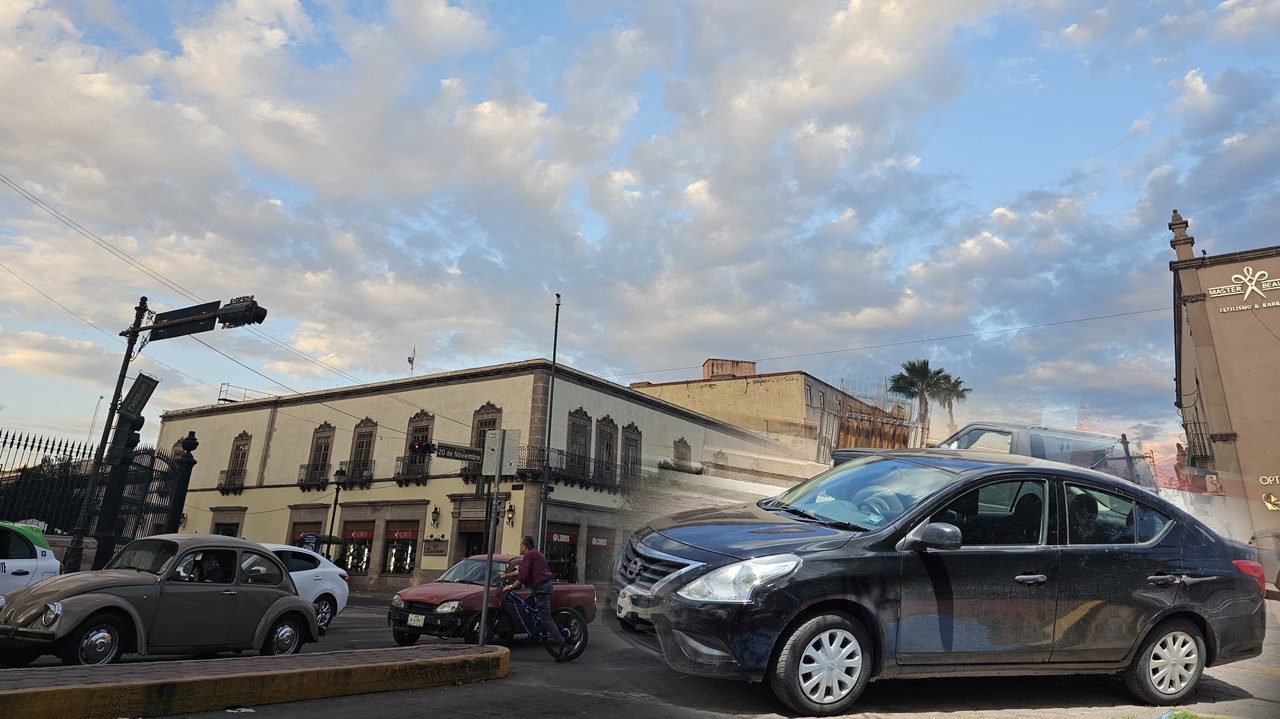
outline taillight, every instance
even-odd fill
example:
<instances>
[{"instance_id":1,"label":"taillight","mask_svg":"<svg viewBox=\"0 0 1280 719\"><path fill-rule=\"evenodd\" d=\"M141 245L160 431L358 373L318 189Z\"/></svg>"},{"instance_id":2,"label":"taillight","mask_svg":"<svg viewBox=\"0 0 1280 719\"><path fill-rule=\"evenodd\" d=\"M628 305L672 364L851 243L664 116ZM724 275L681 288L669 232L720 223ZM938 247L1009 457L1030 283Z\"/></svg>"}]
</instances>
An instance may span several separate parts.
<instances>
[{"instance_id":1,"label":"taillight","mask_svg":"<svg viewBox=\"0 0 1280 719\"><path fill-rule=\"evenodd\" d=\"M1234 560L1233 563L1240 571L1254 578L1258 583L1262 595L1266 597L1266 582L1264 570L1260 563L1250 560Z\"/></svg>"},{"instance_id":2,"label":"taillight","mask_svg":"<svg viewBox=\"0 0 1280 719\"><path fill-rule=\"evenodd\" d=\"M343 581L347 583L349 583L349 577L347 573L343 573L339 575Z\"/></svg>"}]
</instances>

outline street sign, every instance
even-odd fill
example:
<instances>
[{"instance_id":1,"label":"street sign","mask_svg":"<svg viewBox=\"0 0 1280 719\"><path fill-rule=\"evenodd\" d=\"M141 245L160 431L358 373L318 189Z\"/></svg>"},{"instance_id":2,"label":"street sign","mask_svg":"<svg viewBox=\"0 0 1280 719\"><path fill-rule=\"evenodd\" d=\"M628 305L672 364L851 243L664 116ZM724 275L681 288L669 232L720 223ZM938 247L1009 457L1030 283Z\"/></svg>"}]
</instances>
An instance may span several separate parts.
<instances>
[{"instance_id":1,"label":"street sign","mask_svg":"<svg viewBox=\"0 0 1280 719\"><path fill-rule=\"evenodd\" d=\"M217 319L216 312L220 305L220 301L214 301L204 304L157 314L153 324L158 325L181 319L201 317L193 321L154 328L150 330L149 341L153 341L207 331L214 329ZM208 315L207 319L201 316Z\"/></svg>"},{"instance_id":2,"label":"street sign","mask_svg":"<svg viewBox=\"0 0 1280 719\"><path fill-rule=\"evenodd\" d=\"M510 430L489 430L486 434L486 444L484 450L484 458L481 473L486 476L515 476L518 463L519 445L521 434L517 428ZM501 465L499 469L499 449L501 445Z\"/></svg>"},{"instance_id":3,"label":"street sign","mask_svg":"<svg viewBox=\"0 0 1280 719\"><path fill-rule=\"evenodd\" d=\"M120 416L132 419L140 416L143 409L159 382L159 380L150 376L139 373L128 393L122 401L117 411Z\"/></svg>"},{"instance_id":4,"label":"street sign","mask_svg":"<svg viewBox=\"0 0 1280 719\"><path fill-rule=\"evenodd\" d=\"M455 445L437 442L436 456L443 459L451 459L469 462L482 462L484 457L482 449L469 446Z\"/></svg>"}]
</instances>

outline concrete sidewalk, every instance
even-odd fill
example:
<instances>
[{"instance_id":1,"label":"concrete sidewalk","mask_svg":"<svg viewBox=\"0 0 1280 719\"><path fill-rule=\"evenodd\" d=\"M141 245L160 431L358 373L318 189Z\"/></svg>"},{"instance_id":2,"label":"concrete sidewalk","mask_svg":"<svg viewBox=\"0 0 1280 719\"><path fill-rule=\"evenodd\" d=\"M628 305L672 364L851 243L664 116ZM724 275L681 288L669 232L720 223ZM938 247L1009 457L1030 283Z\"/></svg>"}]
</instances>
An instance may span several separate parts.
<instances>
[{"instance_id":1,"label":"concrete sidewalk","mask_svg":"<svg viewBox=\"0 0 1280 719\"><path fill-rule=\"evenodd\" d=\"M449 644L304 654L279 657L260 656L115 664L102 667L42 667L0 670L0 719L116 719L120 717L160 716L378 692L394 691L482 681L506 677L511 654L506 647Z\"/></svg>"}]
</instances>

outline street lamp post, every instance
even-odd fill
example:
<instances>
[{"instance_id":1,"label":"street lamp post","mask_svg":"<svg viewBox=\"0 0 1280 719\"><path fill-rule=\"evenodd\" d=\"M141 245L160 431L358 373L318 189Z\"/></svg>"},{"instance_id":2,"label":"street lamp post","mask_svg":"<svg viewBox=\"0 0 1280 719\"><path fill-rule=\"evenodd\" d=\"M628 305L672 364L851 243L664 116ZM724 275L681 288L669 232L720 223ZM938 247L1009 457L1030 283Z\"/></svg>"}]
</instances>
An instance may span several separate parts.
<instances>
[{"instance_id":1,"label":"street lamp post","mask_svg":"<svg viewBox=\"0 0 1280 719\"><path fill-rule=\"evenodd\" d=\"M328 528L326 535L326 551L325 556L332 561L331 551L333 540L336 536L336 526L335 524L340 495L346 480L346 471L340 468L334 473L335 487L335 491Z\"/></svg>"},{"instance_id":2,"label":"street lamp post","mask_svg":"<svg viewBox=\"0 0 1280 719\"><path fill-rule=\"evenodd\" d=\"M545 444L544 451L543 481L540 493L537 541L540 547L545 542L547 518L547 505L551 489L551 431L557 351L558 345L558 325L561 302L561 295L556 292L555 315L553 334L553 350L552 354L544 437Z\"/></svg>"}]
</instances>

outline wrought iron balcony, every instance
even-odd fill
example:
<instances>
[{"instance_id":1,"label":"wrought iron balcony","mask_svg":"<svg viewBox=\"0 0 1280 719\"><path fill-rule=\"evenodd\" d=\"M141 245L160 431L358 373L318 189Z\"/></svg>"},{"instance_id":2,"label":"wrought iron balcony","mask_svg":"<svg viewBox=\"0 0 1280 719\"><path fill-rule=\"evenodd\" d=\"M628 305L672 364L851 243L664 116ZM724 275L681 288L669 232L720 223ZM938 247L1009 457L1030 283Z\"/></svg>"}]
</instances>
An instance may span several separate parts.
<instances>
[{"instance_id":1,"label":"wrought iron balcony","mask_svg":"<svg viewBox=\"0 0 1280 719\"><path fill-rule=\"evenodd\" d=\"M1213 456L1208 423L1203 421L1189 421L1184 424L1185 431L1188 442L1187 449L1187 462L1189 466L1200 467L1208 466L1213 461Z\"/></svg>"},{"instance_id":2,"label":"wrought iron balcony","mask_svg":"<svg viewBox=\"0 0 1280 719\"><path fill-rule=\"evenodd\" d=\"M335 479L337 483L342 489L347 490L359 488L364 489L371 487L373 481L375 464L373 459L366 459L362 460L349 460L340 462L338 473Z\"/></svg>"},{"instance_id":3,"label":"wrought iron balcony","mask_svg":"<svg viewBox=\"0 0 1280 719\"><path fill-rule=\"evenodd\" d=\"M423 486L427 483L429 462L429 457L412 455L396 457L396 466L394 476L396 484L401 487L405 487L411 484Z\"/></svg>"},{"instance_id":4,"label":"wrought iron balcony","mask_svg":"<svg viewBox=\"0 0 1280 719\"><path fill-rule=\"evenodd\" d=\"M329 481L330 463L309 463L300 465L298 484L303 491L316 490L324 490L327 486Z\"/></svg>"},{"instance_id":5,"label":"wrought iron balcony","mask_svg":"<svg viewBox=\"0 0 1280 719\"><path fill-rule=\"evenodd\" d=\"M617 463L589 458L569 453L563 450L551 449L549 453L545 447L532 447L527 445L522 447L517 471L541 474L545 466L549 465L551 480L571 486L576 486L603 491L616 492L621 489L620 469Z\"/></svg>"},{"instance_id":6,"label":"wrought iron balcony","mask_svg":"<svg viewBox=\"0 0 1280 719\"><path fill-rule=\"evenodd\" d=\"M222 495L234 494L237 495L241 494L244 488L245 475L245 469L236 469L220 470L217 488Z\"/></svg>"}]
</instances>

